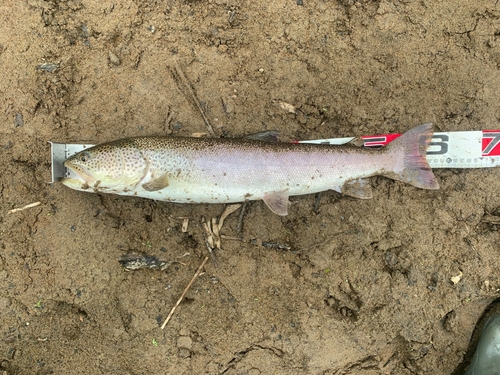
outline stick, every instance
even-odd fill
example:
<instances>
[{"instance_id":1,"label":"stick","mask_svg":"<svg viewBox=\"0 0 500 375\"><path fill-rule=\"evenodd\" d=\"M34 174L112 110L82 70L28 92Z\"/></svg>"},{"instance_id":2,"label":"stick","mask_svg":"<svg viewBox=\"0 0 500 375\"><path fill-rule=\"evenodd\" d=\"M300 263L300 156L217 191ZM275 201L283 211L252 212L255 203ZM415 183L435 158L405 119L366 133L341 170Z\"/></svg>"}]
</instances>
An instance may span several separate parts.
<instances>
[{"instance_id":1,"label":"stick","mask_svg":"<svg viewBox=\"0 0 500 375\"><path fill-rule=\"evenodd\" d=\"M197 277L198 277L209 258L207 255L197 270L193 277L184 290L181 296L172 309L164 322L161 327L162 331L173 315L176 309L180 304L185 296Z\"/></svg>"},{"instance_id":2,"label":"stick","mask_svg":"<svg viewBox=\"0 0 500 375\"><path fill-rule=\"evenodd\" d=\"M213 263L214 263L214 267L217 268L217 265L215 257L213 253L213 249L210 244L208 240L206 235L204 233L203 235L205 242L207 248Z\"/></svg>"},{"instance_id":3,"label":"stick","mask_svg":"<svg viewBox=\"0 0 500 375\"><path fill-rule=\"evenodd\" d=\"M275 248L281 250L291 250L291 246L285 244L281 244L272 242L264 241L259 241L256 239L246 240L240 237L221 235L221 238L224 239L231 240L240 241L244 243L249 243L254 245L266 247L271 248Z\"/></svg>"},{"instance_id":4,"label":"stick","mask_svg":"<svg viewBox=\"0 0 500 375\"><path fill-rule=\"evenodd\" d=\"M169 67L170 74L180 90L197 110L199 111L206 126L208 131L212 137L216 137L212 126L202 107L198 98L196 92L188 78L185 75L181 68L177 66Z\"/></svg>"},{"instance_id":5,"label":"stick","mask_svg":"<svg viewBox=\"0 0 500 375\"><path fill-rule=\"evenodd\" d=\"M319 214L319 209L320 201L322 196L322 192L320 192L315 195L315 203L313 211L315 214Z\"/></svg>"},{"instance_id":6,"label":"stick","mask_svg":"<svg viewBox=\"0 0 500 375\"><path fill-rule=\"evenodd\" d=\"M245 213L247 207L249 202L247 201L245 201L241 210L238 221L237 229L237 233L241 233L241 232L243 228L243 220Z\"/></svg>"},{"instance_id":7,"label":"stick","mask_svg":"<svg viewBox=\"0 0 500 375\"><path fill-rule=\"evenodd\" d=\"M26 209L31 208L37 206L41 204L41 202L36 202L27 205L21 208L17 208L9 210L8 213L13 213L25 210Z\"/></svg>"}]
</instances>

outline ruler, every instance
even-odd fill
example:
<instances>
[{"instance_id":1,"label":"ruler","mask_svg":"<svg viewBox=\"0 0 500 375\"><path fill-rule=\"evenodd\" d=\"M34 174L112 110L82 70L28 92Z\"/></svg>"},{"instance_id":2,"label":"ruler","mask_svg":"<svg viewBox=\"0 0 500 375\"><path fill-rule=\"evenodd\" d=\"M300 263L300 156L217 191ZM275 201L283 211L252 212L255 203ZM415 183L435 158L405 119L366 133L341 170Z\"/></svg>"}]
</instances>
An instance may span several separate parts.
<instances>
[{"instance_id":1,"label":"ruler","mask_svg":"<svg viewBox=\"0 0 500 375\"><path fill-rule=\"evenodd\" d=\"M481 130L478 131L440 132L434 133L427 152L427 160L431 168L484 168L500 166L500 130ZM76 153L94 145L90 144L73 144L49 142L51 146L52 158L52 182L58 181L64 177L74 177L71 172L66 169L63 164L66 159ZM360 137L364 147L383 147L401 135L396 133ZM295 141L292 143L305 143L339 145L349 143L357 138L351 137L337 138L299 141Z\"/></svg>"},{"instance_id":2,"label":"ruler","mask_svg":"<svg viewBox=\"0 0 500 375\"><path fill-rule=\"evenodd\" d=\"M51 159L52 179L51 183L58 181L65 177L71 177L75 178L77 177L73 172L68 170L63 164L66 159L78 152L85 149L93 146L93 144L75 144L59 143L48 141L51 145Z\"/></svg>"},{"instance_id":3,"label":"ruler","mask_svg":"<svg viewBox=\"0 0 500 375\"><path fill-rule=\"evenodd\" d=\"M500 130L483 130L478 131L438 132L434 133L430 144L426 154L427 160L431 168L482 168L495 167L500 165ZM380 147L386 145L401 135L396 133L371 136L364 136L360 137L364 147ZM339 145L348 143L356 139L353 137L337 138L300 141L296 141L293 143L306 143Z\"/></svg>"}]
</instances>

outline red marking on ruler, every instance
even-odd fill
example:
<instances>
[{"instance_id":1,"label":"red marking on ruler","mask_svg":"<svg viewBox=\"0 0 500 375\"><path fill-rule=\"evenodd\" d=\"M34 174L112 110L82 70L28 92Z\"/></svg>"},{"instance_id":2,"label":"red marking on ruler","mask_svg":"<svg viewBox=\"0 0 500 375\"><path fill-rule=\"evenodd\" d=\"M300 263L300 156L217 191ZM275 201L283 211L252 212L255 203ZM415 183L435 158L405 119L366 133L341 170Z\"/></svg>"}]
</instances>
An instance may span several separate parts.
<instances>
[{"instance_id":1,"label":"red marking on ruler","mask_svg":"<svg viewBox=\"0 0 500 375\"><path fill-rule=\"evenodd\" d=\"M391 142L395 139L399 137L401 134L395 133L391 134L385 134L373 136L362 136L363 141L365 147L371 147L384 146Z\"/></svg>"},{"instance_id":2,"label":"red marking on ruler","mask_svg":"<svg viewBox=\"0 0 500 375\"><path fill-rule=\"evenodd\" d=\"M482 145L482 156L500 156L500 130L483 130Z\"/></svg>"}]
</instances>

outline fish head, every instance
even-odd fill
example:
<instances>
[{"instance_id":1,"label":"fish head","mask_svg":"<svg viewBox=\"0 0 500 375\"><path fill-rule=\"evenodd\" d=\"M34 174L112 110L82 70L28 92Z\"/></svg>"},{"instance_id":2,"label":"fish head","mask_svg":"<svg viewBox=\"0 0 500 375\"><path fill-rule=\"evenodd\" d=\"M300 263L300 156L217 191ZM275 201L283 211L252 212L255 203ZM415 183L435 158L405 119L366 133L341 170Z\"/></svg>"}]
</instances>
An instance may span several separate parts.
<instances>
[{"instance_id":1,"label":"fish head","mask_svg":"<svg viewBox=\"0 0 500 375\"><path fill-rule=\"evenodd\" d=\"M71 173L70 177L63 178L62 183L70 188L78 190L84 190L92 189L96 191L119 193L133 189L144 177L147 173L148 167L148 163L141 152L134 144L132 140L121 140L92 147L88 149L81 151L70 157L63 164Z\"/></svg>"}]
</instances>

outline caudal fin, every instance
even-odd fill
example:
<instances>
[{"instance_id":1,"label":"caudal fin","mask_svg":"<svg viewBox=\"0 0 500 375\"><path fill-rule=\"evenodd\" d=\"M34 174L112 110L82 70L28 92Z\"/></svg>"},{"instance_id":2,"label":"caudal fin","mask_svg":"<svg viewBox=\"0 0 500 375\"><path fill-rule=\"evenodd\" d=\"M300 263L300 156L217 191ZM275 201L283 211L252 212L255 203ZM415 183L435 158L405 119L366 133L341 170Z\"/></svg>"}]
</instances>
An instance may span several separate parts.
<instances>
[{"instance_id":1,"label":"caudal fin","mask_svg":"<svg viewBox=\"0 0 500 375\"><path fill-rule=\"evenodd\" d=\"M387 147L391 150L393 150L399 154L403 153L403 164L401 169L388 174L386 176L396 180L402 181L423 189L439 189L439 185L426 159L426 152L433 134L433 128L431 123L427 123L418 126L408 131L392 142Z\"/></svg>"}]
</instances>

